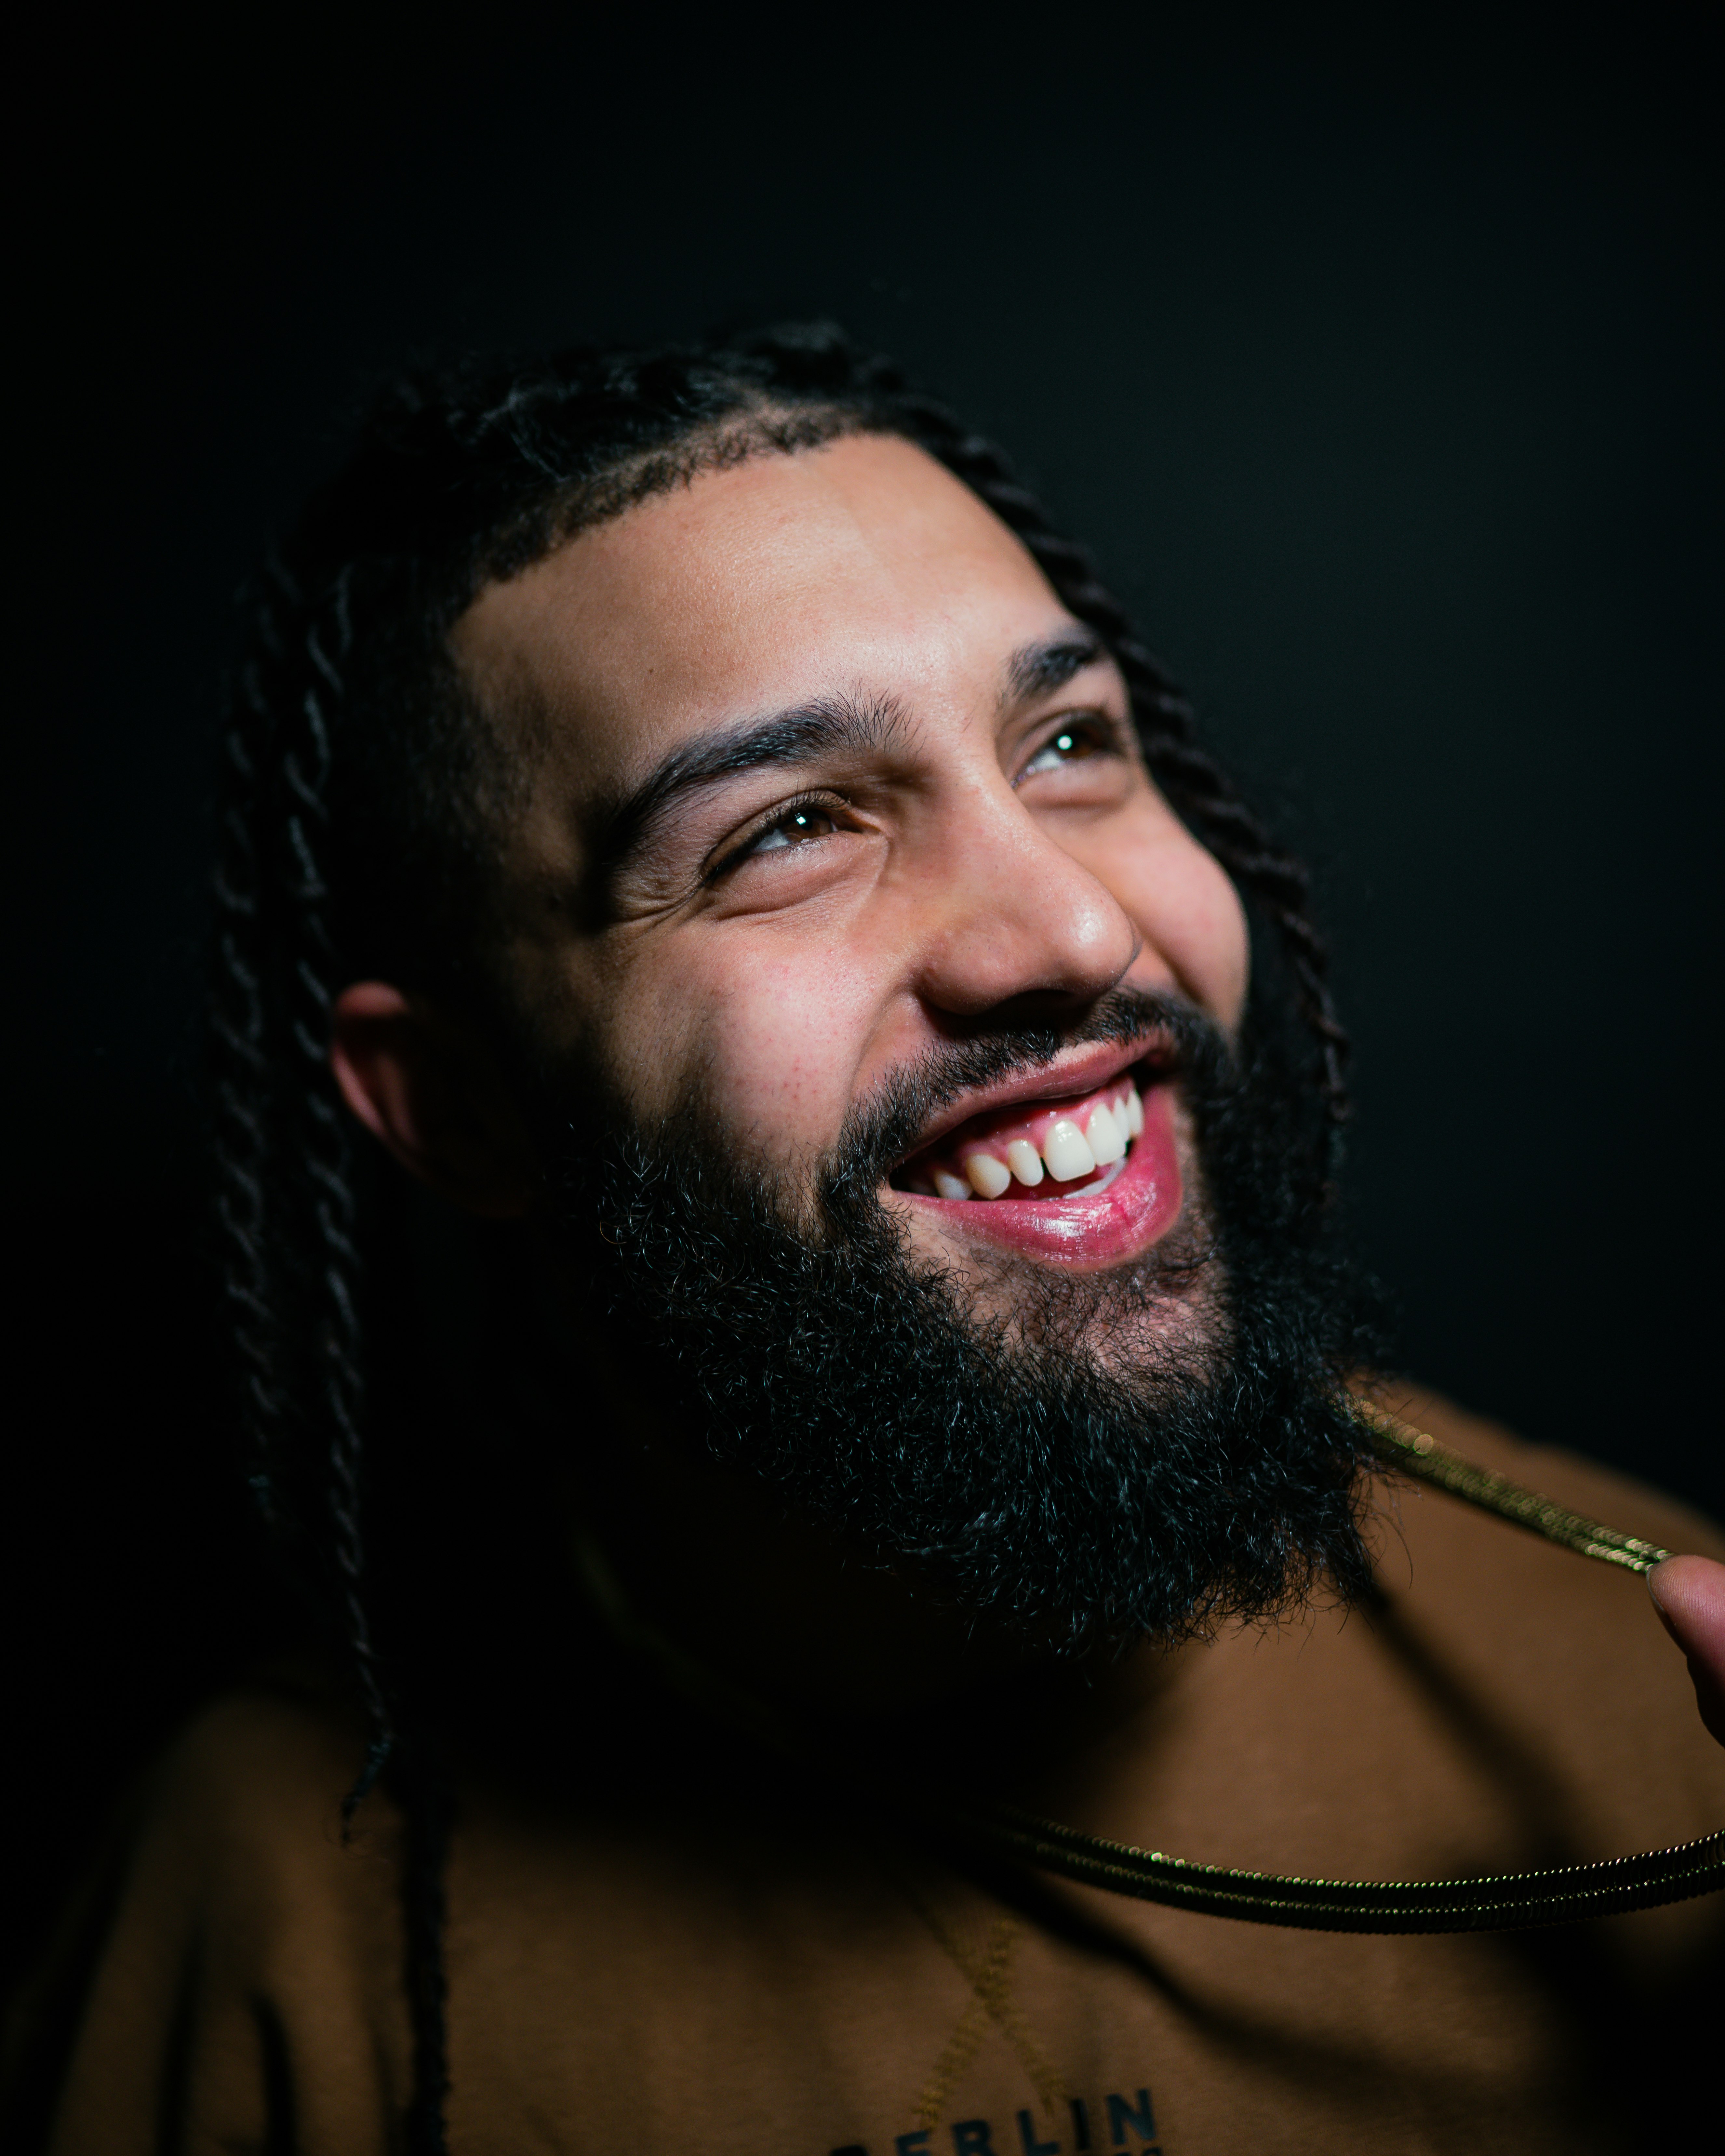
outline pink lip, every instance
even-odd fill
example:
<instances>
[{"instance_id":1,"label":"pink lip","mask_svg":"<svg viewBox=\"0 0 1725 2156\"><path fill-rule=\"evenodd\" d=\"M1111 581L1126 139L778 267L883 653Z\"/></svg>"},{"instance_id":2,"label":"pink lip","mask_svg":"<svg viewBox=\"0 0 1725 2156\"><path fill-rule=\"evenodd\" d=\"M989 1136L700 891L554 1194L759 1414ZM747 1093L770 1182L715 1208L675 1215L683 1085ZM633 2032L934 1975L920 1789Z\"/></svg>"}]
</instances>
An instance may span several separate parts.
<instances>
[{"instance_id":1,"label":"pink lip","mask_svg":"<svg viewBox=\"0 0 1725 2156\"><path fill-rule=\"evenodd\" d=\"M917 1152L923 1152L964 1123L1004 1106L1024 1101L1045 1102L1084 1097L1124 1074L1166 1042L1167 1035L1153 1031L1126 1046L1106 1044L968 1096L930 1124L918 1141Z\"/></svg>"},{"instance_id":2,"label":"pink lip","mask_svg":"<svg viewBox=\"0 0 1725 2156\"><path fill-rule=\"evenodd\" d=\"M1173 1138L1168 1085L1153 1084L1143 1086L1144 1127L1111 1182L1061 1197L953 1201L903 1192L894 1194L901 1201L932 1212L944 1232L972 1236L1073 1267L1097 1268L1125 1261L1147 1249L1172 1226L1180 1212L1183 1194Z\"/></svg>"}]
</instances>

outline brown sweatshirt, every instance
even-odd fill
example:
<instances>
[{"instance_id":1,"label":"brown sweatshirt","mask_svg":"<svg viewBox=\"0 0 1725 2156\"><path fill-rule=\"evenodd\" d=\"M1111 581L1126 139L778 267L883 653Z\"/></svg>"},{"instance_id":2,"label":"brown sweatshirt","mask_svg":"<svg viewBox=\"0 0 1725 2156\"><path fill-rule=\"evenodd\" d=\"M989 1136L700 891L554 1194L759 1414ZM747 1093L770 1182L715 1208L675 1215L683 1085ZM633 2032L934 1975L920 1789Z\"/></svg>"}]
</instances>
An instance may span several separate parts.
<instances>
[{"instance_id":1,"label":"brown sweatshirt","mask_svg":"<svg viewBox=\"0 0 1725 2156\"><path fill-rule=\"evenodd\" d=\"M1051 2156L1154 2147L1172 2156L1625 2150L1669 2137L1716 2073L1725 1896L1563 1928L1488 1935L1378 1937L1281 1930L1129 1901L1036 1875L981 1876L901 1844L850 1804L841 1768L750 1763L670 1702L643 1696L636 1718L583 1727L588 1695L575 1683L540 1702L604 1768L570 1780L465 1772L448 1871L449 2146L459 2156L677 2149L697 2156ZM859 1771L1010 1793L1091 1832L1197 1861L1322 1877L1425 1878L1584 1862L1690 1840L1725 1825L1725 1754L1701 1729L1686 1675L1636 1578L1578 1558L1435 1491L1378 1490L1379 1608L1230 1635L1101 1693L1087 1724L1058 1738L1007 1710L987 1733L858 1762ZM161 1763L107 1885L93 1894L59 1981L64 2048L42 2020L37 2054L52 2058L54 2156L302 2150L359 2156L398 2148L409 2077L398 1831L383 1798L344 1848L336 1805L355 1768L352 1727L317 1690L259 1685L212 1707ZM1585 1512L1669 1547L1722 1554L1720 1537L1671 1502L1564 1454L1533 1450L1422 1397L1408 1412L1461 1450Z\"/></svg>"}]
</instances>

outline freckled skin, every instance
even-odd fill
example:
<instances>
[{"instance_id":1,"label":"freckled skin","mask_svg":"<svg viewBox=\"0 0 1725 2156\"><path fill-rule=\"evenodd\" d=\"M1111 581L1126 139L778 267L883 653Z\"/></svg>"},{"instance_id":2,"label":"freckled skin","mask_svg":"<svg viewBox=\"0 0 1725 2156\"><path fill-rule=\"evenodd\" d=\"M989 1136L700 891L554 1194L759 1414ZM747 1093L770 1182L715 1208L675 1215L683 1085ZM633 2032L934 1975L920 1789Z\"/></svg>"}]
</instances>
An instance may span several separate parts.
<instances>
[{"instance_id":1,"label":"freckled skin","mask_svg":"<svg viewBox=\"0 0 1725 2156\"><path fill-rule=\"evenodd\" d=\"M1178 988L1232 1029L1245 1000L1247 935L1233 886L1168 808L1132 752L1050 750L1065 721L1128 711L1123 682L1105 661L1031 703L1003 706L1003 667L1012 651L1073 624L1025 549L977 498L917 448L865 436L792 456L767 455L642 505L480 598L455 632L456 654L494 710L532 711L518 744L535 761L531 791L505 866L519 899L499 961L510 990L553 1054L583 1043L649 1116L701 1081L741 1146L778 1166L801 1166L834 1142L851 1104L929 1045L1008 1016L1072 1020L1113 986ZM619 885L614 918L592 928L557 898L580 878L579 808L602 789L634 782L674 747L778 710L839 696L892 699L910 723L897 740L808 769L741 774L675 813L661 843ZM711 866L788 803L819 792L824 807L809 836L792 830L711 881ZM931 1260L957 1256L947 1233L909 1204L916 1244Z\"/></svg>"}]
</instances>

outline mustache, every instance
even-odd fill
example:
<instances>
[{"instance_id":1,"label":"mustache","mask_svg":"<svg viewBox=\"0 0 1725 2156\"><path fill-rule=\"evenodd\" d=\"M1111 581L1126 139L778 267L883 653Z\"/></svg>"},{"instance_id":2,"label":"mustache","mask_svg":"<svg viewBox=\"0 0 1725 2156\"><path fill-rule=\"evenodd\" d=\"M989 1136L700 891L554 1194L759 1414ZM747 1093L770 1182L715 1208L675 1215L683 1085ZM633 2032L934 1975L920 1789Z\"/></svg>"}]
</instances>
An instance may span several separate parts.
<instances>
[{"instance_id":1,"label":"mustache","mask_svg":"<svg viewBox=\"0 0 1725 2156\"><path fill-rule=\"evenodd\" d=\"M840 1200L875 1189L916 1146L934 1117L971 1091L1045 1069L1073 1048L1129 1044L1156 1032L1158 1062L1169 1076L1199 1068L1218 1072L1231 1060L1229 1045L1218 1024L1188 999L1173 992L1116 989L1101 997L1075 1024L1003 1026L964 1041L937 1044L888 1075L848 1114L824 1181L828 1199Z\"/></svg>"},{"instance_id":2,"label":"mustache","mask_svg":"<svg viewBox=\"0 0 1725 2156\"><path fill-rule=\"evenodd\" d=\"M1233 1049L1218 1024L1187 998L1173 991L1113 989L1071 1022L995 1025L961 1041L937 1042L889 1074L849 1110L836 1139L816 1157L803 1178L768 1159L742 1170L733 1139L705 1084L696 1082L662 1122L639 1123L621 1096L593 1070L566 1073L561 1087L543 1089L531 1123L544 1163L545 1187L560 1238L572 1246L596 1230L615 1250L633 1240L639 1209L665 1186L670 1160L686 1201L809 1249L886 1230L880 1194L896 1165L916 1147L932 1120L970 1091L1043 1070L1074 1049L1134 1043L1154 1034L1156 1061L1165 1075L1182 1077L1201 1132L1239 1075Z\"/></svg>"}]
</instances>

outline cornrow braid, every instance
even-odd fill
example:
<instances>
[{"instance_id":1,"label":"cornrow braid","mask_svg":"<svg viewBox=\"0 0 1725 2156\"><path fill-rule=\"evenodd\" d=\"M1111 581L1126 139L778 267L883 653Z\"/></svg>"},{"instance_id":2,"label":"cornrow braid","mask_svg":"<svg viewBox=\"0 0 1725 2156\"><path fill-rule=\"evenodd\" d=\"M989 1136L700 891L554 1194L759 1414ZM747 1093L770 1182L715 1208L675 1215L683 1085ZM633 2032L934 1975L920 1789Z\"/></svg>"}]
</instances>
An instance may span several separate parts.
<instances>
[{"instance_id":1,"label":"cornrow braid","mask_svg":"<svg viewBox=\"0 0 1725 2156\"><path fill-rule=\"evenodd\" d=\"M1304 869L1276 845L1198 737L1192 710L1144 646L1084 550L1055 528L1001 451L829 326L814 325L644 353L586 347L534 362L477 362L403 378L382 398L354 453L256 582L223 730L210 1015L216 1208L246 1468L264 1519L341 1639L367 1727L365 1757L342 1807L347 1820L383 1774L404 1809L403 1914L413 2081L404 2131L412 2156L443 2151L448 2083L443 1874L454 1809L426 1687L405 1688L397 1651L408 1627L382 1606L367 1559L367 1440L385 1358L364 1295L383 1224L382 1184L338 1098L328 1065L333 1003L343 983L372 972L433 989L477 963L465 939L483 910L509 778L449 656L449 631L486 582L517 573L585 526L746 455L800 451L850 432L897 434L933 454L1018 535L1072 614L1100 636L1123 671L1150 769L1173 803L1278 937L1299 1020L1314 1046L1320 1177L1328 1175L1345 1115L1348 1040L1336 1014Z\"/></svg>"}]
</instances>

